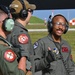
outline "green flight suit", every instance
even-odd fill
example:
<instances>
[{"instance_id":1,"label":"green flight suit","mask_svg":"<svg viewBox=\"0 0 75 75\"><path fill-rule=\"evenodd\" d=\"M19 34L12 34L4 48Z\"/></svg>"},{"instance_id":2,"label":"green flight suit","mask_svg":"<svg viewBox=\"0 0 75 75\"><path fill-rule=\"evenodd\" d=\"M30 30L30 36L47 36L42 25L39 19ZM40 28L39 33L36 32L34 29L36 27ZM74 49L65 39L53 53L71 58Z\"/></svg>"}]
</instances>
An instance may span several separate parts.
<instances>
[{"instance_id":1,"label":"green flight suit","mask_svg":"<svg viewBox=\"0 0 75 75\"><path fill-rule=\"evenodd\" d=\"M15 47L17 45L18 46L23 50L22 55L27 57L27 60L31 63L32 69L34 65L33 64L33 54L34 56L33 52L34 54L33 50L33 46L31 42L30 35L28 34L28 30L22 25L17 21L15 21L15 25L13 30L12 33L7 36L7 40ZM25 36L20 40L19 41L19 36L20 36L23 35ZM33 71L35 70L31 69L33 73ZM28 39L27 40L27 41L24 40Z\"/></svg>"},{"instance_id":2,"label":"green flight suit","mask_svg":"<svg viewBox=\"0 0 75 75\"><path fill-rule=\"evenodd\" d=\"M18 68L18 64L16 55L13 50L13 49L8 46L4 41L0 39L0 75L25 75L24 71L19 69ZM2 38L1 35L0 37Z\"/></svg>"},{"instance_id":3,"label":"green flight suit","mask_svg":"<svg viewBox=\"0 0 75 75\"><path fill-rule=\"evenodd\" d=\"M71 54L71 49L69 45L66 41L61 38L61 43L54 42L51 36L51 34L43 38L38 40L38 41L34 43L35 58L35 72L40 71L42 71L42 75L75 75L75 65L70 56ZM46 61L46 56L49 56L47 55L48 49L48 48L51 49L52 52L54 57L55 57L55 61L48 63L47 59Z\"/></svg>"}]
</instances>

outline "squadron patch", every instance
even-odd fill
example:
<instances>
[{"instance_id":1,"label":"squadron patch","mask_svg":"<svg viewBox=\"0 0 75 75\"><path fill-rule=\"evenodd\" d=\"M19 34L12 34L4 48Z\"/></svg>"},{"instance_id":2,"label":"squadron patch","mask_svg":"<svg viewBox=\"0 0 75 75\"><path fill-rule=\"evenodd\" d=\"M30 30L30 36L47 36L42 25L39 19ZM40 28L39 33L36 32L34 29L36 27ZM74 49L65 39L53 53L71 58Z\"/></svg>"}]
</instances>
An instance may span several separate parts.
<instances>
[{"instance_id":1,"label":"squadron patch","mask_svg":"<svg viewBox=\"0 0 75 75\"><path fill-rule=\"evenodd\" d=\"M7 61L12 62L16 59L16 54L10 49L8 50L6 50L4 54L4 57Z\"/></svg>"},{"instance_id":2,"label":"squadron patch","mask_svg":"<svg viewBox=\"0 0 75 75\"><path fill-rule=\"evenodd\" d=\"M28 36L24 34L20 34L22 35L19 35L18 39L19 43L24 44L28 43Z\"/></svg>"}]
</instances>

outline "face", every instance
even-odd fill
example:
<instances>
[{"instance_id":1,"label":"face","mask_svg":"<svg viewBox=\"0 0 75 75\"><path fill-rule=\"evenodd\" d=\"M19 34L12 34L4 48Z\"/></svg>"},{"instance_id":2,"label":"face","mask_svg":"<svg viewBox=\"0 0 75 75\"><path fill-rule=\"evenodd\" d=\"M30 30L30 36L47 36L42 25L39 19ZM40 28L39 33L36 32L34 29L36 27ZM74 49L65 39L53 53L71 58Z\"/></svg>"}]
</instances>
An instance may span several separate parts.
<instances>
[{"instance_id":1,"label":"face","mask_svg":"<svg viewBox=\"0 0 75 75\"><path fill-rule=\"evenodd\" d=\"M9 16L6 14L2 14L0 17L0 23L2 27L3 21Z\"/></svg>"},{"instance_id":2,"label":"face","mask_svg":"<svg viewBox=\"0 0 75 75\"><path fill-rule=\"evenodd\" d=\"M25 21L26 21L26 24L28 24L30 20L33 13L33 10L29 9L28 10L28 15Z\"/></svg>"},{"instance_id":3,"label":"face","mask_svg":"<svg viewBox=\"0 0 75 75\"><path fill-rule=\"evenodd\" d=\"M64 33L66 26L66 22L64 18L65 17L60 16L56 16L53 20L53 32L52 30L53 35L60 36Z\"/></svg>"},{"instance_id":4,"label":"face","mask_svg":"<svg viewBox=\"0 0 75 75\"><path fill-rule=\"evenodd\" d=\"M1 20L0 18L0 21L6 20L4 19L8 18L8 15L6 14L4 14L0 16Z\"/></svg>"}]
</instances>

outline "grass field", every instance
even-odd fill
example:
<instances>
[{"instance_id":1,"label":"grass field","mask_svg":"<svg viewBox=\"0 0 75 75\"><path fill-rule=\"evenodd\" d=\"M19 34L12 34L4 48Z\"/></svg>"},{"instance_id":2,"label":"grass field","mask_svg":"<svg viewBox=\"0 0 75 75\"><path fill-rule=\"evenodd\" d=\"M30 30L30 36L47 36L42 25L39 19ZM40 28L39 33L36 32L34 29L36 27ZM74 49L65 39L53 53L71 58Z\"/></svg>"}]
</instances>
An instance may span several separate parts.
<instances>
[{"instance_id":1,"label":"grass field","mask_svg":"<svg viewBox=\"0 0 75 75\"><path fill-rule=\"evenodd\" d=\"M64 33L62 37L66 40L68 41L71 46L72 50L73 59L75 62L75 32L73 31L68 31L65 35ZM37 39L41 38L47 35L49 33L45 32L29 32L29 33L31 37L32 43L35 43L33 42L37 41Z\"/></svg>"},{"instance_id":2,"label":"grass field","mask_svg":"<svg viewBox=\"0 0 75 75\"><path fill-rule=\"evenodd\" d=\"M75 31L68 31L65 35L64 33L62 37L69 42L70 45L72 49L72 54L74 62L75 62ZM33 43L38 40L38 39L43 37L47 35L49 33L47 32L29 32L29 33L31 37L32 43ZM45 29L47 27L43 25L28 25L27 28L30 29ZM70 28L75 28L75 26L71 26Z\"/></svg>"},{"instance_id":3,"label":"grass field","mask_svg":"<svg viewBox=\"0 0 75 75\"><path fill-rule=\"evenodd\" d=\"M35 23L31 23L25 27L28 29L43 29L47 28L44 24L44 22L42 26L40 23L40 26L38 22L36 26ZM75 26L68 26L71 28L75 28Z\"/></svg>"}]
</instances>

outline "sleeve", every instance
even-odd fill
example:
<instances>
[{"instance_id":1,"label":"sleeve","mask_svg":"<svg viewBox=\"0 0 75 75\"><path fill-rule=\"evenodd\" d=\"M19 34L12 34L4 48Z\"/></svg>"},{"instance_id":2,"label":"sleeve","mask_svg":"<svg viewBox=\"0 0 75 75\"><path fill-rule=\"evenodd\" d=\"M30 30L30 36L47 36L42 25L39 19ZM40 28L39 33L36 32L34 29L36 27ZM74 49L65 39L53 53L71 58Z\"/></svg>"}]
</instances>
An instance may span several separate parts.
<instances>
[{"instance_id":1,"label":"sleeve","mask_svg":"<svg viewBox=\"0 0 75 75\"><path fill-rule=\"evenodd\" d=\"M40 41L35 42L34 44L34 48L35 56L34 54L35 59L34 57L35 67L35 71L39 71L49 67L49 63L45 60L45 54L44 47L44 43L43 42L39 40Z\"/></svg>"},{"instance_id":2,"label":"sleeve","mask_svg":"<svg viewBox=\"0 0 75 75\"><path fill-rule=\"evenodd\" d=\"M66 61L65 62L67 66L67 70L69 74L70 75L75 75L75 63L73 61L71 53L71 47L68 42L64 42L65 44L66 46L67 44L68 50L68 55L67 53L68 56ZM64 55L64 57L65 57L65 56Z\"/></svg>"},{"instance_id":3,"label":"sleeve","mask_svg":"<svg viewBox=\"0 0 75 75\"><path fill-rule=\"evenodd\" d=\"M71 53L71 51L69 57L67 64L68 62L69 71L70 75L75 75L75 64L72 58Z\"/></svg>"},{"instance_id":4,"label":"sleeve","mask_svg":"<svg viewBox=\"0 0 75 75\"><path fill-rule=\"evenodd\" d=\"M7 35L6 41L7 39L11 44L11 34Z\"/></svg>"},{"instance_id":5,"label":"sleeve","mask_svg":"<svg viewBox=\"0 0 75 75\"><path fill-rule=\"evenodd\" d=\"M25 75L24 71L23 71L19 69L18 68L18 64L17 59L15 53L10 49L5 50L7 51L2 51L0 54L0 58L1 56L0 61L1 59L0 64L0 69L2 73L2 75Z\"/></svg>"},{"instance_id":6,"label":"sleeve","mask_svg":"<svg viewBox=\"0 0 75 75\"><path fill-rule=\"evenodd\" d=\"M14 36L12 39L12 43L14 47L17 47L17 45L20 49L23 57L24 56L28 58L29 58L29 47L30 49L29 42L29 38L26 34L22 33L24 34L19 34Z\"/></svg>"}]
</instances>

